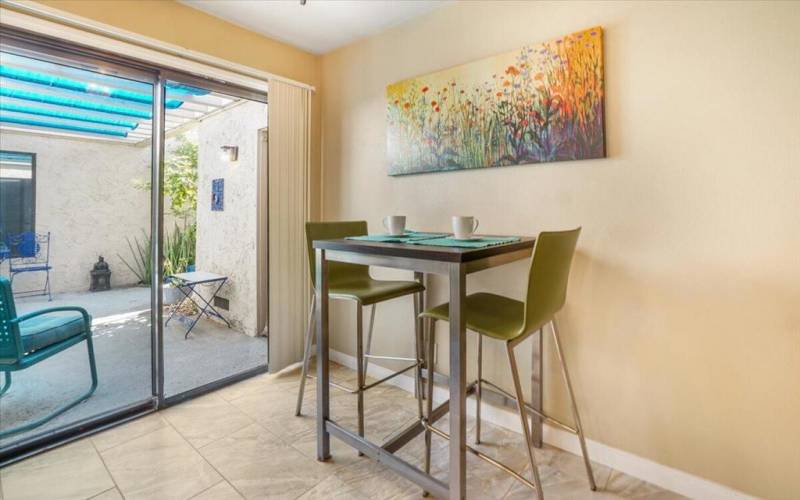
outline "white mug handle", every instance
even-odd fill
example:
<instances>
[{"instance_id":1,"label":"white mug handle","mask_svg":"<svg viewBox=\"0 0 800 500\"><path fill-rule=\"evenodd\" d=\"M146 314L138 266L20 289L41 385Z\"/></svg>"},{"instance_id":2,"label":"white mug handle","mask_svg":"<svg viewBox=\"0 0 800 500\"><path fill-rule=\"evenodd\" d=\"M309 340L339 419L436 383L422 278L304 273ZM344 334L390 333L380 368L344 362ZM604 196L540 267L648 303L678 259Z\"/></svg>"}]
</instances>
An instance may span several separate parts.
<instances>
[{"instance_id":1,"label":"white mug handle","mask_svg":"<svg viewBox=\"0 0 800 500\"><path fill-rule=\"evenodd\" d=\"M474 227L472 231L474 234L477 230L479 225L479 223L478 219L475 219L474 222Z\"/></svg>"}]
</instances>

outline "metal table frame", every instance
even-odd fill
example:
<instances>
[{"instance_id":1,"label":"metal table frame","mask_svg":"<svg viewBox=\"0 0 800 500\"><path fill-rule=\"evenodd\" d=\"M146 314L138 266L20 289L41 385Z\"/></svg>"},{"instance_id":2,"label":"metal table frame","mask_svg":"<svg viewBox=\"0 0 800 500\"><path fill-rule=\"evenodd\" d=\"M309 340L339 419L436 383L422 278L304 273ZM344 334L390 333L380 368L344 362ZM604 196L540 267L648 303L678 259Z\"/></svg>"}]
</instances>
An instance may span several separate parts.
<instances>
[{"instance_id":1,"label":"metal table frame","mask_svg":"<svg viewBox=\"0 0 800 500\"><path fill-rule=\"evenodd\" d=\"M330 458L330 436L332 435L440 498L466 499L466 397L474 391L475 383L468 384L466 378L466 335L463 305L466 294L466 275L531 257L535 238L523 238L519 242L477 249L384 243L352 240L319 240L313 242L316 261L316 282L317 376L317 457L321 462ZM450 365L449 387L450 399L434 408L431 424L449 412L450 419L449 464L449 484L437 479L393 454L425 430L423 423L418 421L398 432L383 444L377 445L335 422L330 417L328 265L332 261L409 270L416 273L441 275L449 277L450 315L449 355ZM532 407L541 411L542 335L537 335L533 344ZM532 436L535 446L541 447L542 423L540 418L532 417ZM428 374L428 383L433 380L432 374Z\"/></svg>"},{"instance_id":2,"label":"metal table frame","mask_svg":"<svg viewBox=\"0 0 800 500\"><path fill-rule=\"evenodd\" d=\"M197 307L199 311L196 317L191 323L185 334L185 340L199 320L204 314L210 317L216 317L224 321L229 328L231 327L230 323L217 311L211 303L228 280L228 276L216 275L210 276L212 273L202 273L208 276L204 279L196 280L192 280L187 277L194 273L182 273L175 275L171 275L167 277L183 295L181 299L174 307L171 313L164 324L168 325L169 321L177 314L181 306L186 300L190 300ZM208 284L219 283L210 296L210 300L206 300L202 294L198 293L195 289L198 285ZM193 297L193 295L198 296L203 305L199 304Z\"/></svg>"}]
</instances>

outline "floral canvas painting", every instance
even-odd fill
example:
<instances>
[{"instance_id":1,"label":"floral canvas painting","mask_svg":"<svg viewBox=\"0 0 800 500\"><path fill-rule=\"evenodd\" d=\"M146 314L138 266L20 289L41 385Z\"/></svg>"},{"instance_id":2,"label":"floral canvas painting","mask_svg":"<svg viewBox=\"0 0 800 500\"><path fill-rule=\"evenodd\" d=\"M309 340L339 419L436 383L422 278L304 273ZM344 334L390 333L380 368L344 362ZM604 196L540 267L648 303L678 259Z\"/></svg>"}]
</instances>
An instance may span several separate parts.
<instances>
[{"instance_id":1,"label":"floral canvas painting","mask_svg":"<svg viewBox=\"0 0 800 500\"><path fill-rule=\"evenodd\" d=\"M388 143L389 175L397 175L598 158L605 157L603 62L602 28L595 27L554 40L427 75L398 82L387 86L388 114Z\"/></svg>"}]
</instances>

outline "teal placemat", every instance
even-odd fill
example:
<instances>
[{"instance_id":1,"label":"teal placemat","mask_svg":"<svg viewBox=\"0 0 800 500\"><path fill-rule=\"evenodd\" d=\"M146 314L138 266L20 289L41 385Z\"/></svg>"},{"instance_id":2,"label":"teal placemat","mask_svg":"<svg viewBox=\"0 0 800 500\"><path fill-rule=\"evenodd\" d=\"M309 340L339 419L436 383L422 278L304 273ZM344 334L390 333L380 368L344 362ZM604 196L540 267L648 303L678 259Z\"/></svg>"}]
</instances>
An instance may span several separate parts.
<instances>
[{"instance_id":1,"label":"teal placemat","mask_svg":"<svg viewBox=\"0 0 800 500\"><path fill-rule=\"evenodd\" d=\"M478 237L468 240L458 240L451 237L438 238L408 242L412 244L436 246L471 248L481 248L505 244L520 241L521 237Z\"/></svg>"},{"instance_id":2,"label":"teal placemat","mask_svg":"<svg viewBox=\"0 0 800 500\"><path fill-rule=\"evenodd\" d=\"M344 239L363 241L382 242L405 243L411 243L424 240L440 238L447 236L445 233L431 233L411 231L407 231L402 235L379 234L347 237Z\"/></svg>"}]
</instances>

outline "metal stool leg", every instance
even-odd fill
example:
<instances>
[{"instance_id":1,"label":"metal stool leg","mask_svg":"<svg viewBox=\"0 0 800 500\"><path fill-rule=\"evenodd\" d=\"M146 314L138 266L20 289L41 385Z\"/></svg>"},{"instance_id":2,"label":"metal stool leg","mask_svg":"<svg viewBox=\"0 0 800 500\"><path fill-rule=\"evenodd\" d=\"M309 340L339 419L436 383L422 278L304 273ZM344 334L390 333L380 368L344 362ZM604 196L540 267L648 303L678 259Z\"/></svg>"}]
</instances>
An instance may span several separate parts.
<instances>
[{"instance_id":1,"label":"metal stool leg","mask_svg":"<svg viewBox=\"0 0 800 500\"><path fill-rule=\"evenodd\" d=\"M482 341L483 335L478 334L477 353L477 373L476 396L476 423L475 444L480 444L481 440L481 410L482 388Z\"/></svg>"},{"instance_id":2,"label":"metal stool leg","mask_svg":"<svg viewBox=\"0 0 800 500\"><path fill-rule=\"evenodd\" d=\"M316 294L313 294L312 296L307 325L305 340L303 362L295 415L300 416L301 412L305 386L307 378L313 340L313 336L315 317Z\"/></svg>"},{"instance_id":3,"label":"metal stool leg","mask_svg":"<svg viewBox=\"0 0 800 500\"><path fill-rule=\"evenodd\" d=\"M533 445L531 438L520 379L512 344L506 343L508 357L512 374L515 390L517 406L526 446L532 471L533 481L536 488L537 496L539 500L544 499L539 473L534 454Z\"/></svg>"},{"instance_id":4,"label":"metal stool leg","mask_svg":"<svg viewBox=\"0 0 800 500\"><path fill-rule=\"evenodd\" d=\"M377 302L370 307L370 318L367 336L367 341L366 345L364 361L363 360L364 368L364 373L367 374L368 372L368 367L369 359L368 357L371 353L371 349L373 334L374 322Z\"/></svg>"},{"instance_id":5,"label":"metal stool leg","mask_svg":"<svg viewBox=\"0 0 800 500\"><path fill-rule=\"evenodd\" d=\"M554 341L563 376L570 398L573 415L585 466L590 485L591 490L596 491L596 487L591 464L589 458L582 427L568 371L559 337L557 324L554 316L551 322Z\"/></svg>"},{"instance_id":6,"label":"metal stool leg","mask_svg":"<svg viewBox=\"0 0 800 500\"><path fill-rule=\"evenodd\" d=\"M364 363L363 340L363 305L359 300L356 304L356 353L357 375L357 421L358 435L364 438L364 396L365 376ZM359 456L363 456L363 453L359 451Z\"/></svg>"},{"instance_id":7,"label":"metal stool leg","mask_svg":"<svg viewBox=\"0 0 800 500\"><path fill-rule=\"evenodd\" d=\"M423 415L423 400L422 369L423 347L424 342L423 335L424 328L423 321L419 316L422 308L422 294L418 293L413 295L414 309L415 351L416 364L415 375L415 396L417 400L418 412L418 418L422 419Z\"/></svg>"}]
</instances>

